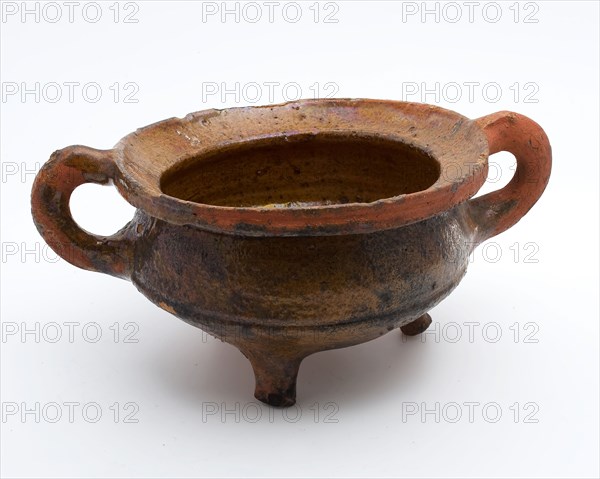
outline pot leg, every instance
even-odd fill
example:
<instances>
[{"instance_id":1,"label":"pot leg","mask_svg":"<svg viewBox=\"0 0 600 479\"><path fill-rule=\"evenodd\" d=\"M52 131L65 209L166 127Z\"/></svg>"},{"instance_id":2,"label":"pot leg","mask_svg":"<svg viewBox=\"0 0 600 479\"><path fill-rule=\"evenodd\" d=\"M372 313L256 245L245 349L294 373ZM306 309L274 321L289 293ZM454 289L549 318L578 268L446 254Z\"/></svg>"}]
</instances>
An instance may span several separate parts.
<instances>
[{"instance_id":1,"label":"pot leg","mask_svg":"<svg viewBox=\"0 0 600 479\"><path fill-rule=\"evenodd\" d=\"M255 392L255 396L258 400L275 407L288 407L294 405L296 400L296 383L299 367L303 357L297 357L284 354L277 354L277 352L256 352L245 352L246 357L250 360L254 371L256 384Z\"/></svg>"},{"instance_id":2,"label":"pot leg","mask_svg":"<svg viewBox=\"0 0 600 479\"><path fill-rule=\"evenodd\" d=\"M432 322L432 320L429 314L425 312L425 314L413 321L405 325L400 327L403 334L409 336L415 336L424 332L429 327Z\"/></svg>"}]
</instances>

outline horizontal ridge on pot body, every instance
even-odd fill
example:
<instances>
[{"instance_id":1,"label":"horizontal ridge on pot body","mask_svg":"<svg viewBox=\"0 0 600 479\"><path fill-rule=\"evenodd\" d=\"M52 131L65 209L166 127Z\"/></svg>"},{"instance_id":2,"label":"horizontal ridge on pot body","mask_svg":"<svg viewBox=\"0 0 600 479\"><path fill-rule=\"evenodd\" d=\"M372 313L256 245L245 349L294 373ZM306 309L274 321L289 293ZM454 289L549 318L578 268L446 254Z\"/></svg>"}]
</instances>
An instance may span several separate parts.
<instances>
[{"instance_id":1,"label":"horizontal ridge on pot body","mask_svg":"<svg viewBox=\"0 0 600 479\"><path fill-rule=\"evenodd\" d=\"M278 407L294 403L296 378L301 360L314 352L362 343L400 326L408 334L418 334L431 323L427 311L449 294L465 273L470 252L478 243L511 227L532 207L544 190L551 170L551 151L547 137L537 123L516 113L500 112L476 120L430 105L388 101L339 99L301 101L272 106L203 111L153 124L128 135L112 150L101 151L77 145L55 152L36 177L32 193L32 211L37 228L56 253L79 267L130 279L145 296L167 311L238 347L251 361L256 376L256 398ZM113 181L123 196L138 209L133 220L116 235L101 237L80 229L72 219L68 205L71 192L81 183ZM516 154L517 172L507 187L470 200L486 180L488 155L503 150Z\"/></svg>"},{"instance_id":2,"label":"horizontal ridge on pot body","mask_svg":"<svg viewBox=\"0 0 600 479\"><path fill-rule=\"evenodd\" d=\"M473 245L473 229L464 204L433 217L403 227L364 234L293 237L262 237L225 235L189 226L176 226L138 211L135 221L142 225L140 238L136 240L135 259L131 280L143 294L168 311L215 336L240 348L255 347L273 348L278 344L295 348L297 353L307 355L313 352L365 342L422 315L450 293L464 275Z\"/></svg>"}]
</instances>

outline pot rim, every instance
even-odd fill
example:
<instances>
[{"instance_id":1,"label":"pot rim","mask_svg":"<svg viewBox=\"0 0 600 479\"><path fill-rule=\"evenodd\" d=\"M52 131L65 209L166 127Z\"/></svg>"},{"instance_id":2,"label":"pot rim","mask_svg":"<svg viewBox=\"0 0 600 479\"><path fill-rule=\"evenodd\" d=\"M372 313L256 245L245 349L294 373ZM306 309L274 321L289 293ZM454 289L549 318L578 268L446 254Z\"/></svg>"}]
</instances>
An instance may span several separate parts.
<instances>
[{"instance_id":1,"label":"pot rim","mask_svg":"<svg viewBox=\"0 0 600 479\"><path fill-rule=\"evenodd\" d=\"M175 224L193 226L216 232L247 236L304 236L366 233L399 227L437 215L467 200L479 190L487 176L488 143L482 130L475 122L453 111L427 104L386 100L356 99L334 99L298 100L274 105L211 109L191 113L182 118L175 117L146 126L124 137L113 150L116 165L115 184L127 201L150 216ZM356 136L357 132L404 143L420 150L437 161L440 168L440 176L432 185L421 191L381 199L366 203L351 203L284 208L219 206L188 201L164 193L161 188L161 179L165 173L188 159L235 144L278 136L302 134L329 134Z\"/></svg>"}]
</instances>

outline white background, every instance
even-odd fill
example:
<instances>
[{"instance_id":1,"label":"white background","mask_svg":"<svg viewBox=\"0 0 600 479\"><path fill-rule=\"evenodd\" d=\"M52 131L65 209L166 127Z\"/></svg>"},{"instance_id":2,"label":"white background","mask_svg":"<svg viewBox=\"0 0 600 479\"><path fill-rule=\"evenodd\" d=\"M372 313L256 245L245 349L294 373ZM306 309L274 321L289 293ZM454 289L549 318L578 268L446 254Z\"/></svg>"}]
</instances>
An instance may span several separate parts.
<instances>
[{"instance_id":1,"label":"white background","mask_svg":"<svg viewBox=\"0 0 600 479\"><path fill-rule=\"evenodd\" d=\"M421 16L422 2L357 2L301 3L302 18L294 24L295 9L280 1L271 23L264 2L262 19L252 24L257 11L239 4L240 17L204 16L201 2L101 3L101 18L95 23L96 7L80 2L70 23L68 5L26 4L41 13L21 16L22 3L4 2L2 23L1 214L2 238L2 423L1 470L3 477L298 477L319 476L342 477L598 477L598 464L598 319L598 4L594 2L507 2L497 6L481 1L470 19L466 3L428 3L440 13ZM55 257L39 237L31 219L29 198L34 172L56 149L75 143L108 149L137 126L207 108L278 102L296 97L299 84L301 96L367 97L435 103L474 118L503 109L518 111L541 123L551 140L554 158L552 178L542 199L518 225L476 250L468 274L453 294L432 311L432 333L405 341L398 331L361 346L317 354L306 359L300 369L297 407L283 412L254 401L252 367L236 349L213 339L152 305L128 282L80 270ZM77 190L71 206L78 223L97 234L110 234L125 224L134 211L110 188L88 185ZM492 156L499 179L485 185L486 192L506 184L512 174L510 154ZM76 82L72 102L65 82ZM239 93L220 98L224 88L237 89ZM267 82L277 82L270 99Z\"/></svg>"}]
</instances>

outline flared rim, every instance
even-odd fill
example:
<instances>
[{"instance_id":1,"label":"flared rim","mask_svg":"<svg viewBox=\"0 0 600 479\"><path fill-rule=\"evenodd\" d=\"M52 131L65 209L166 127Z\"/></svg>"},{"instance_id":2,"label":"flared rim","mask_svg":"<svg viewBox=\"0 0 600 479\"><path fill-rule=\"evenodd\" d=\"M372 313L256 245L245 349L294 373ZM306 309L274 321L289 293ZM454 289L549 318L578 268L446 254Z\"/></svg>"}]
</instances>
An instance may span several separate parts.
<instances>
[{"instance_id":1,"label":"flared rim","mask_svg":"<svg viewBox=\"0 0 600 479\"><path fill-rule=\"evenodd\" d=\"M211 231L248 236L300 236L357 234L398 227L437 215L468 199L476 193L484 182L487 174L488 144L483 132L475 122L455 112L427 104L369 99L319 99L294 101L275 105L206 110L188 114L182 118L171 118L140 129L122 139L113 150L118 170L115 183L122 194L133 205L151 216L174 224L194 226ZM278 136L322 133L352 136L358 132L400 142L422 151L436 160L440 168L440 176L432 185L421 191L380 199L367 203L351 203L285 208L219 206L188 201L163 193L160 180L166 172L191 158L239 143Z\"/></svg>"}]
</instances>

